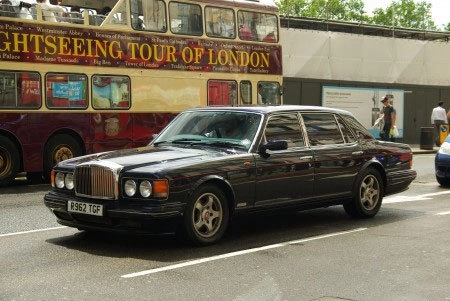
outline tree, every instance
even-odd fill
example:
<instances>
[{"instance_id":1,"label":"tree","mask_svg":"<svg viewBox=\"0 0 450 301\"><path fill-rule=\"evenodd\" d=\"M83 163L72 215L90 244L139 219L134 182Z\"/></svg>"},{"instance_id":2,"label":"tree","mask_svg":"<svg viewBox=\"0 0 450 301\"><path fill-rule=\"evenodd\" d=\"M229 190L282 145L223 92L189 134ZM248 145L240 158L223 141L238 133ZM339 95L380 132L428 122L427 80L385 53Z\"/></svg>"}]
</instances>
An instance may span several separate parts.
<instances>
[{"instance_id":1,"label":"tree","mask_svg":"<svg viewBox=\"0 0 450 301\"><path fill-rule=\"evenodd\" d=\"M295 16L300 17L300 16L313 18L324 19L342 20L347 21L369 22L369 18L364 9L364 4L362 0L281 0L276 3L282 15Z\"/></svg>"},{"instance_id":2,"label":"tree","mask_svg":"<svg viewBox=\"0 0 450 301\"><path fill-rule=\"evenodd\" d=\"M305 7L307 6L307 0L280 0L279 2L275 2L279 9L281 14L283 15L290 16L303 16L305 11Z\"/></svg>"},{"instance_id":3,"label":"tree","mask_svg":"<svg viewBox=\"0 0 450 301\"><path fill-rule=\"evenodd\" d=\"M364 2L361 0L279 0L276 4L280 10L280 14L291 16L350 21L369 23L390 26L420 29L436 30L436 25L432 19L431 8L431 4L424 1L416 3L414 0L403 0L393 1L386 9L378 8L373 11L373 17L369 17L364 8ZM448 23L446 30L450 30L450 23Z\"/></svg>"},{"instance_id":4,"label":"tree","mask_svg":"<svg viewBox=\"0 0 450 301\"><path fill-rule=\"evenodd\" d=\"M446 31L450 31L450 23L448 23L444 29Z\"/></svg>"},{"instance_id":5,"label":"tree","mask_svg":"<svg viewBox=\"0 0 450 301\"><path fill-rule=\"evenodd\" d=\"M412 0L402 0L398 1L394 1L384 10L380 8L375 9L373 13L372 23L382 25L409 28L433 30L436 30L436 26L432 18L431 9L432 5L424 1L416 3Z\"/></svg>"}]
</instances>

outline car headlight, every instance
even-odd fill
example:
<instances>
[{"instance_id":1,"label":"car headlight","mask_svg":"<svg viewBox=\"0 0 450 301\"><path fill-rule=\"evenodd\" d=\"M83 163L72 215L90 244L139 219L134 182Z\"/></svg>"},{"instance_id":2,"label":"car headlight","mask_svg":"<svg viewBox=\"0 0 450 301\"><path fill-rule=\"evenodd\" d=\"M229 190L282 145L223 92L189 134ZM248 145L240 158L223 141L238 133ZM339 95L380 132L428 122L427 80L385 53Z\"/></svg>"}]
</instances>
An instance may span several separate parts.
<instances>
[{"instance_id":1,"label":"car headlight","mask_svg":"<svg viewBox=\"0 0 450 301\"><path fill-rule=\"evenodd\" d=\"M124 188L125 194L130 197L134 196L136 193L137 186L135 181L133 180L127 180L125 183Z\"/></svg>"},{"instance_id":2,"label":"car headlight","mask_svg":"<svg viewBox=\"0 0 450 301\"><path fill-rule=\"evenodd\" d=\"M65 177L64 173L61 172L57 172L55 176L55 186L60 189L63 189L65 184L64 182L65 178Z\"/></svg>"},{"instance_id":3,"label":"car headlight","mask_svg":"<svg viewBox=\"0 0 450 301\"><path fill-rule=\"evenodd\" d=\"M64 183L66 188L66 189L71 190L74 188L74 178L72 173L69 173L65 175Z\"/></svg>"},{"instance_id":4,"label":"car headlight","mask_svg":"<svg viewBox=\"0 0 450 301\"><path fill-rule=\"evenodd\" d=\"M141 182L139 186L139 190L142 197L146 198L150 196L152 193L152 184L147 180L145 180Z\"/></svg>"},{"instance_id":5,"label":"car headlight","mask_svg":"<svg viewBox=\"0 0 450 301\"><path fill-rule=\"evenodd\" d=\"M442 154L450 155L450 143L448 142L444 142L440 147L438 151L441 155Z\"/></svg>"}]
</instances>

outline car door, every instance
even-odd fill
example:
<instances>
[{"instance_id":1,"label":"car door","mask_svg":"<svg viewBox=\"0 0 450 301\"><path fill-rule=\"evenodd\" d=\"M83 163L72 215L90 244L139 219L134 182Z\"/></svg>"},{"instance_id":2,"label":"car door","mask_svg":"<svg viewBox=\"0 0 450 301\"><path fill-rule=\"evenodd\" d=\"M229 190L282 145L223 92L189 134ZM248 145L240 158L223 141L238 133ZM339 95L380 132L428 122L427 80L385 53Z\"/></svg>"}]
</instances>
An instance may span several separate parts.
<instances>
[{"instance_id":1,"label":"car door","mask_svg":"<svg viewBox=\"0 0 450 301\"><path fill-rule=\"evenodd\" d=\"M301 114L314 157L315 178L314 183L314 195L318 198L337 198L350 195L352 191L355 178L364 161L364 154L355 137L343 120L338 114L322 112L320 113L303 113Z\"/></svg>"},{"instance_id":2,"label":"car door","mask_svg":"<svg viewBox=\"0 0 450 301\"><path fill-rule=\"evenodd\" d=\"M269 117L263 135L262 144L272 141L283 140L288 142L287 149L275 151L267 151L266 155L262 155L256 156L256 197L255 206L278 206L291 203L310 198L313 192L314 169L312 164L313 160L312 153L309 147L305 146L305 141L298 118L298 113L294 112L288 112L286 113L278 113Z\"/></svg>"}]
</instances>

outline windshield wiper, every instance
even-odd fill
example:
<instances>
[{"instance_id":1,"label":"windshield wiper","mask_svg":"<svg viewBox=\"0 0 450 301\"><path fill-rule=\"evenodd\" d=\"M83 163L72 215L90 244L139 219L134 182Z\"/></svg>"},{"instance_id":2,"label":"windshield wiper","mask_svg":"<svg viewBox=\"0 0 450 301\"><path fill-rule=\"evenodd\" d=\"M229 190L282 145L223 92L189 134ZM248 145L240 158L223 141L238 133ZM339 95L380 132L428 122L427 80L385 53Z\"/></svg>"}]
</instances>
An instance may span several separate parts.
<instances>
[{"instance_id":1,"label":"windshield wiper","mask_svg":"<svg viewBox=\"0 0 450 301\"><path fill-rule=\"evenodd\" d=\"M201 139L189 138L181 138L179 139L163 141L159 141L154 143L155 146L157 146L160 144L164 143L181 144L191 144L193 143L202 141Z\"/></svg>"},{"instance_id":2,"label":"windshield wiper","mask_svg":"<svg viewBox=\"0 0 450 301\"><path fill-rule=\"evenodd\" d=\"M242 144L237 142L224 141L220 141L214 140L216 141L210 141L204 142L204 144L209 145L221 147L232 147L246 149ZM196 145L198 144L196 143L195 143Z\"/></svg>"}]
</instances>

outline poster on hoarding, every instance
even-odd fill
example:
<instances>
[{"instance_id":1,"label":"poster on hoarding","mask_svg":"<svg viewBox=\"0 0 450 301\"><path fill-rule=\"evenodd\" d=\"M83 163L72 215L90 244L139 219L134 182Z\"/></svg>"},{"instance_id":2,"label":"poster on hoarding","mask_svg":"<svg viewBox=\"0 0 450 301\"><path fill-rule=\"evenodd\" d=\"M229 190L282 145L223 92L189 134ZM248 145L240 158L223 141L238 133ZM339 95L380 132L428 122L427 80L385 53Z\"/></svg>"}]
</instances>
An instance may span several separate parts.
<instances>
[{"instance_id":1,"label":"poster on hoarding","mask_svg":"<svg viewBox=\"0 0 450 301\"><path fill-rule=\"evenodd\" d=\"M380 100L386 96L391 100L396 113L396 125L399 131L399 138L403 138L404 98L404 90L396 89L364 88L330 86L322 86L322 106L330 107L345 110L351 112L371 133L374 137L379 138L379 131L374 129L373 128L374 123L380 116L383 110L383 105Z\"/></svg>"}]
</instances>

